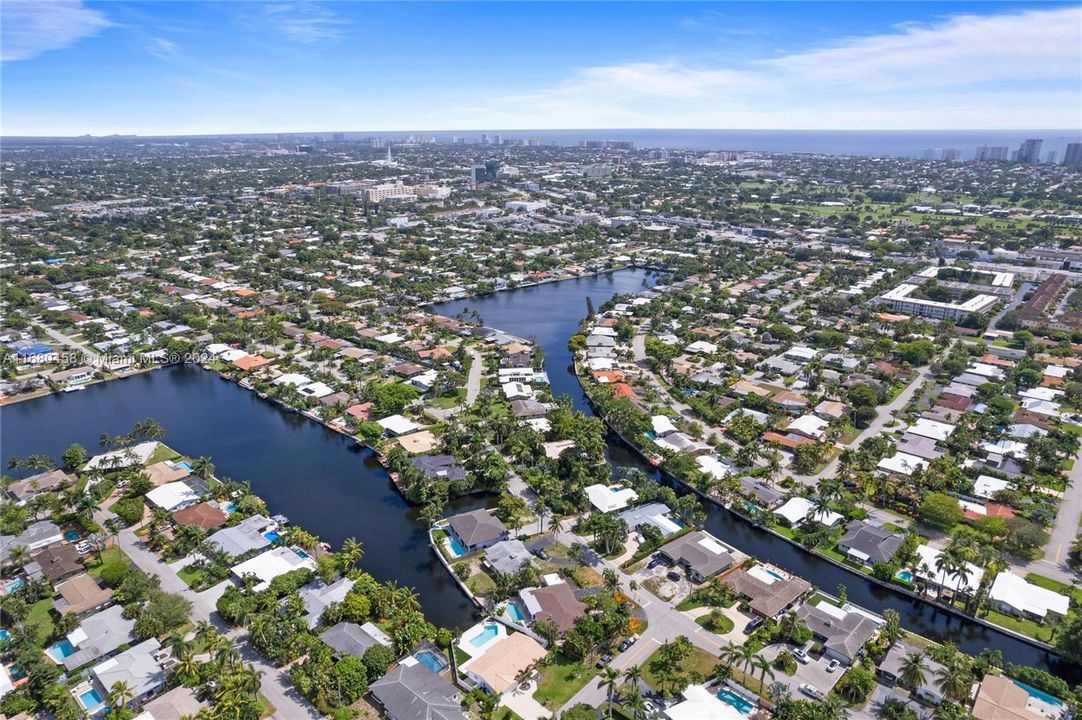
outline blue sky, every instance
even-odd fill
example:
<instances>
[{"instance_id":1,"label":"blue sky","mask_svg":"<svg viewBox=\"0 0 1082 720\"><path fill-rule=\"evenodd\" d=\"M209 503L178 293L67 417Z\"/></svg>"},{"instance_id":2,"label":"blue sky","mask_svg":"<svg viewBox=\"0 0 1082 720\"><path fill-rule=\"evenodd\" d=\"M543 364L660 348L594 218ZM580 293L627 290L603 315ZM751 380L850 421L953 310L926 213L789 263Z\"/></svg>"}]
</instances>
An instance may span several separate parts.
<instances>
[{"instance_id":1,"label":"blue sky","mask_svg":"<svg viewBox=\"0 0 1082 720\"><path fill-rule=\"evenodd\" d=\"M1076 3L580 3L104 2L73 0L4 0L2 6L2 131L4 135L171 134L369 130L588 128L969 129L1001 128L1077 128L1082 126L1082 8Z\"/></svg>"}]
</instances>

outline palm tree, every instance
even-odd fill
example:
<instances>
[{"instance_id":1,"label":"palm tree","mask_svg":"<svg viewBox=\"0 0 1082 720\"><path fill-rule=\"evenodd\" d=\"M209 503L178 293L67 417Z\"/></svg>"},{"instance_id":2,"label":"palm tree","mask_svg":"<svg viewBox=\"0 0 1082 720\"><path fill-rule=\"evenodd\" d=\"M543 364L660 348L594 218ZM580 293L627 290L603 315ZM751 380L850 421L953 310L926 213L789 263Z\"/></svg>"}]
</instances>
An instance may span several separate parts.
<instances>
[{"instance_id":1,"label":"palm tree","mask_svg":"<svg viewBox=\"0 0 1082 720\"><path fill-rule=\"evenodd\" d=\"M214 473L215 468L210 457L202 456L192 462L192 473L204 480L209 480Z\"/></svg>"},{"instance_id":2,"label":"palm tree","mask_svg":"<svg viewBox=\"0 0 1082 720\"><path fill-rule=\"evenodd\" d=\"M750 668L757 658L757 650L751 643L747 643L739 647L737 654L737 662L742 663L744 675L747 675Z\"/></svg>"},{"instance_id":3,"label":"palm tree","mask_svg":"<svg viewBox=\"0 0 1082 720\"><path fill-rule=\"evenodd\" d=\"M177 656L177 672L182 682L194 680L198 674L199 664L196 660L193 652L189 649L186 649Z\"/></svg>"},{"instance_id":4,"label":"palm tree","mask_svg":"<svg viewBox=\"0 0 1082 720\"><path fill-rule=\"evenodd\" d=\"M135 696L129 685L124 681L117 681L110 689L108 693L108 699L111 706L115 708L126 708Z\"/></svg>"},{"instance_id":5,"label":"palm tree","mask_svg":"<svg viewBox=\"0 0 1082 720\"><path fill-rule=\"evenodd\" d=\"M918 651L914 651L907 654L903 659L900 668L900 673L899 678L904 685L915 690L920 688L925 684L928 667L924 659L924 654Z\"/></svg>"},{"instance_id":6,"label":"palm tree","mask_svg":"<svg viewBox=\"0 0 1082 720\"><path fill-rule=\"evenodd\" d=\"M236 678L238 688L251 696L255 696L260 691L263 672L256 669L250 665L246 665L237 672Z\"/></svg>"},{"instance_id":7,"label":"palm tree","mask_svg":"<svg viewBox=\"0 0 1082 720\"><path fill-rule=\"evenodd\" d=\"M196 624L195 631L195 638L203 647L207 647L210 643L218 634L216 629L209 621L201 620Z\"/></svg>"},{"instance_id":8,"label":"palm tree","mask_svg":"<svg viewBox=\"0 0 1082 720\"><path fill-rule=\"evenodd\" d=\"M964 667L955 659L936 673L937 685L947 699L962 704L967 700L973 683L973 678L968 669Z\"/></svg>"},{"instance_id":9,"label":"palm tree","mask_svg":"<svg viewBox=\"0 0 1082 720\"><path fill-rule=\"evenodd\" d=\"M601 686L607 689L607 700L608 704L607 713L608 717L612 718L612 708L615 694L621 676L619 671L607 665L602 672L602 677Z\"/></svg>"},{"instance_id":10,"label":"palm tree","mask_svg":"<svg viewBox=\"0 0 1082 720\"><path fill-rule=\"evenodd\" d=\"M637 665L631 665L624 671L623 676L626 683L636 688L637 689L643 676L643 671L641 667Z\"/></svg>"},{"instance_id":11,"label":"palm tree","mask_svg":"<svg viewBox=\"0 0 1082 720\"><path fill-rule=\"evenodd\" d=\"M363 550L361 544L353 537L349 537L343 542L342 549L342 553L347 559L351 567L355 567L363 555Z\"/></svg>"},{"instance_id":12,"label":"palm tree","mask_svg":"<svg viewBox=\"0 0 1082 720\"><path fill-rule=\"evenodd\" d=\"M719 653L719 658L725 665L725 666L730 668L737 662L740 657L741 648L730 640L721 650Z\"/></svg>"},{"instance_id":13,"label":"palm tree","mask_svg":"<svg viewBox=\"0 0 1082 720\"><path fill-rule=\"evenodd\" d=\"M31 558L29 550L24 545L15 545L11 547L9 555L9 563L14 567L20 569L29 563Z\"/></svg>"},{"instance_id":14,"label":"palm tree","mask_svg":"<svg viewBox=\"0 0 1082 720\"><path fill-rule=\"evenodd\" d=\"M775 674L771 666L771 662L762 656L756 656L754 662L753 662L755 669L759 671L760 681L760 688L766 688L766 677L769 676L771 680L774 680Z\"/></svg>"},{"instance_id":15,"label":"palm tree","mask_svg":"<svg viewBox=\"0 0 1082 720\"><path fill-rule=\"evenodd\" d=\"M632 718L636 720L646 717L645 712L646 709L644 700L640 691L637 686L631 689L627 694L625 698L625 704L631 710Z\"/></svg>"}]
</instances>

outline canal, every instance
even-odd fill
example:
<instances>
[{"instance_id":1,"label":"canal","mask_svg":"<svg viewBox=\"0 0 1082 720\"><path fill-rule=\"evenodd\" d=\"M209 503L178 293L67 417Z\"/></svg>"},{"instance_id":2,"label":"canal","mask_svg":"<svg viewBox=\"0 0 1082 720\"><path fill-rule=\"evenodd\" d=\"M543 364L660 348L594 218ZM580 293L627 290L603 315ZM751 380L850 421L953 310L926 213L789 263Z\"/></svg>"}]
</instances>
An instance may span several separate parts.
<instances>
[{"instance_id":1,"label":"canal","mask_svg":"<svg viewBox=\"0 0 1082 720\"><path fill-rule=\"evenodd\" d=\"M136 421L152 416L166 428L166 443L187 455L212 457L218 474L249 483L275 513L281 513L336 547L350 535L364 543L365 555L360 565L377 578L416 588L427 617L437 625L462 628L472 621L474 609L428 547L425 524L394 490L386 473L368 450L298 414L287 413L234 384L194 366L177 366L91 387L77 393L55 395L0 408L0 458L5 466L11 457L42 453L57 458L72 441L95 453L101 433L126 434ZM864 580L804 551L712 504L708 504L707 530L743 551L798 574L829 592L845 583L851 601L878 612L890 606L900 613L905 628L934 639L953 641L966 652L976 654L988 646L1002 651L1005 661L1045 668L1076 683L1082 670L1026 643ZM434 306L428 309L451 316L465 308L478 311L486 325L537 340L544 352L554 394L570 396L577 410L591 411L572 369L567 341L586 312L586 297L597 307L616 293L637 292L657 278L637 269L542 285ZM661 482L657 472L616 437L610 437L607 456L614 467L637 467ZM448 514L482 506L484 499L470 498L452 502Z\"/></svg>"},{"instance_id":2,"label":"canal","mask_svg":"<svg viewBox=\"0 0 1082 720\"><path fill-rule=\"evenodd\" d=\"M708 514L705 529L744 552L799 575L832 594L840 583L846 586L849 601L879 613L889 607L899 612L903 627L936 641L951 641L974 656L987 647L1001 650L1005 662L1044 668L1074 683L1082 681L1082 669L1030 644L914 598L873 583L805 551L713 503L704 503ZM586 297L590 296L595 308L616 293L632 293L654 284L658 277L639 270L629 270L598 277L532 287L434 306L431 310L450 316L465 308L479 313L485 324L522 337L535 336L545 353L545 365L555 395L568 395L577 409L593 414L574 372L567 342L586 313ZM640 469L655 481L665 482L681 493L688 490L660 476L657 470L615 435L609 435L607 453L613 468L627 467Z\"/></svg>"}]
</instances>

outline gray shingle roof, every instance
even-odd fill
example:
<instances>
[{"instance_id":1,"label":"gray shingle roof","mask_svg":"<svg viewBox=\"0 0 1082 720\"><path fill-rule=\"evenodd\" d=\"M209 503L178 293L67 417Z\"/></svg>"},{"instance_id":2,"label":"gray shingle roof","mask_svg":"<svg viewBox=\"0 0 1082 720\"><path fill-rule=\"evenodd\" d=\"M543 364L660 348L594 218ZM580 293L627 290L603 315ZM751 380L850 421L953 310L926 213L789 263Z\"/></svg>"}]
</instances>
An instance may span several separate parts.
<instances>
[{"instance_id":1,"label":"gray shingle roof","mask_svg":"<svg viewBox=\"0 0 1082 720\"><path fill-rule=\"evenodd\" d=\"M371 693L379 702L392 720L467 720L457 700L457 689L427 668L418 663L409 666L399 665L392 669L382 678L371 685Z\"/></svg>"}]
</instances>

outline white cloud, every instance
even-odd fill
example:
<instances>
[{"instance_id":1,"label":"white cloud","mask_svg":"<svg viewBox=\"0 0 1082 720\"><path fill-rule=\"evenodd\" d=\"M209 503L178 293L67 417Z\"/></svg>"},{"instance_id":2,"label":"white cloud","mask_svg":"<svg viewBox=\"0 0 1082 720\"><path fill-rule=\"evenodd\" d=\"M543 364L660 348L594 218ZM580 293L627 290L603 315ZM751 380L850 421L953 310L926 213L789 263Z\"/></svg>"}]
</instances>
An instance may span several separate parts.
<instances>
[{"instance_id":1,"label":"white cloud","mask_svg":"<svg viewBox=\"0 0 1082 720\"><path fill-rule=\"evenodd\" d=\"M484 125L512 128L561 127L733 127L854 129L865 128L926 128L1077 127L1082 121L1082 8L1063 8L987 16L962 15L923 25L904 25L887 34L843 39L825 47L777 57L750 58L739 66L704 65L676 59L584 68L554 87L497 98L477 114L463 111L462 126Z\"/></svg>"},{"instance_id":2,"label":"white cloud","mask_svg":"<svg viewBox=\"0 0 1082 720\"><path fill-rule=\"evenodd\" d=\"M179 45L167 39L161 38L154 38L147 44L147 51L152 55L161 59L168 60L177 58L180 54L181 49Z\"/></svg>"},{"instance_id":3,"label":"white cloud","mask_svg":"<svg viewBox=\"0 0 1082 720\"><path fill-rule=\"evenodd\" d=\"M22 60L33 58L45 52L66 48L82 38L94 35L113 24L101 12L85 7L80 0L4 0L0 5L0 35L2 46L0 57L3 61Z\"/></svg>"},{"instance_id":4,"label":"white cloud","mask_svg":"<svg viewBox=\"0 0 1082 720\"><path fill-rule=\"evenodd\" d=\"M291 40L308 45L328 40L341 38L349 22L322 5L311 2L271 2L262 6L262 12L258 18L247 17L242 21L257 26L267 26Z\"/></svg>"}]
</instances>

